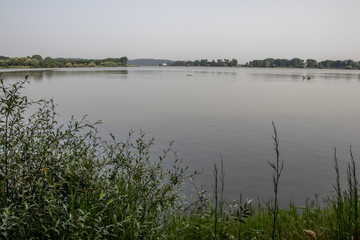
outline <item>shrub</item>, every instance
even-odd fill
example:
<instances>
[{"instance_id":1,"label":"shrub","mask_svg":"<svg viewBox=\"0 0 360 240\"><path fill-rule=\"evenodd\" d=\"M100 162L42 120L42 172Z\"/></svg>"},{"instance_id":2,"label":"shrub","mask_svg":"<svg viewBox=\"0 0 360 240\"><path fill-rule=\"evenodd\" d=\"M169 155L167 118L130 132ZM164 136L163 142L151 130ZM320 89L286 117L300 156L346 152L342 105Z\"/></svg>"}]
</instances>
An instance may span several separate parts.
<instances>
[{"instance_id":1,"label":"shrub","mask_svg":"<svg viewBox=\"0 0 360 240\"><path fill-rule=\"evenodd\" d=\"M125 142L119 142L111 134L111 141L106 141L97 136L96 126L100 122L88 123L85 117L79 120L71 119L67 125L59 125L56 119L55 105L52 100L31 101L25 96L21 96L21 90L28 81L26 80L7 86L1 79L0 122L0 157L1 161L0 176L0 236L5 239L28 239L32 238L71 239L151 239L161 235L163 219L176 207L183 181L190 176L181 164L181 160L173 153L171 144L157 160L149 157L149 149L153 143L153 139L149 139L142 133L135 140L132 131ZM173 167L168 170L164 168L164 160L173 157Z\"/></svg>"}]
</instances>

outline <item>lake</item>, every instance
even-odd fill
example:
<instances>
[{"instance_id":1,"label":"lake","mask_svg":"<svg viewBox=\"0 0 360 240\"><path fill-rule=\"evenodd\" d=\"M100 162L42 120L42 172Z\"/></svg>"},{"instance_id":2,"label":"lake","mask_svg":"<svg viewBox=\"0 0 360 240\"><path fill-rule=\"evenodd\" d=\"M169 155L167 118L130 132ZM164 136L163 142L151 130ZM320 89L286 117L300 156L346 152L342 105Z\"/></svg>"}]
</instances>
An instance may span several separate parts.
<instances>
[{"instance_id":1,"label":"lake","mask_svg":"<svg viewBox=\"0 0 360 240\"><path fill-rule=\"evenodd\" d=\"M228 200L237 199L241 193L244 198L255 198L269 199L273 196L272 177L273 172L267 161L274 161L272 120L276 125L280 139L280 159L284 161L284 167L279 186L280 203L285 206L291 198L302 204L307 196L312 196L316 193L320 194L320 198L326 197L333 188L335 177L333 154L336 146L343 181L345 185L347 164L350 158L349 149L351 145L356 159L360 160L360 71L350 70L268 69L245 68L135 67L133 68L100 68L64 69L32 72L29 83L23 93L33 99L53 98L58 105L59 121L64 123L73 115L79 118L85 114L89 115L88 120L95 121L101 119L103 124L98 127L104 137L109 131L123 141L131 129L145 131L147 135L155 138L156 143L151 154L158 154L171 140L175 141L174 147L187 166L191 169L204 170L196 182L211 192L213 181L213 163L220 164L221 154L224 162L225 178L225 193ZM23 79L26 72L3 71L2 77L9 82ZM310 80L303 80L303 76L311 76Z\"/></svg>"}]
</instances>

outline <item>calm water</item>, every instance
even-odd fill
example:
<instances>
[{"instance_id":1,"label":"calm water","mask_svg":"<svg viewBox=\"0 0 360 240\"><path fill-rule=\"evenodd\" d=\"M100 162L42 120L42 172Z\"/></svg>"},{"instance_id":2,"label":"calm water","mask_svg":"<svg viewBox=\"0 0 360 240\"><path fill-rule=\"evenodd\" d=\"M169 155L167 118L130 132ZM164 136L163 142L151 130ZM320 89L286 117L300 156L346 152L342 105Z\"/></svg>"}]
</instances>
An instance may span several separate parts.
<instances>
[{"instance_id":1,"label":"calm water","mask_svg":"<svg viewBox=\"0 0 360 240\"><path fill-rule=\"evenodd\" d=\"M276 124L280 138L281 159L285 162L280 184L280 199L283 204L294 198L299 203L304 202L305 196L313 196L316 192L323 198L331 191L335 178L333 166L333 151L336 146L344 181L349 157L348 149L352 145L355 158L360 159L360 71L285 69L261 69L154 67L140 67L138 68L82 69L64 69L52 71L33 72L25 93L33 99L53 97L59 106L60 121L65 121L72 115L80 117L87 113L92 121L102 119L103 123L100 127L103 135L111 131L121 139L125 138L130 129L137 130L141 129L157 139L154 154L165 148L170 140L175 140L175 148L186 164L192 169L203 170L203 174L197 179L197 183L205 185L206 189L210 190L213 183L212 169L214 162L220 163L220 153L224 158L226 196L228 200L236 198L242 193L244 197L253 198L260 197L266 199L272 198L272 171L267 162L275 159L272 137L272 120ZM5 72L2 77L9 81L22 80L25 73ZM304 75L311 76L311 80L302 81Z\"/></svg>"}]
</instances>

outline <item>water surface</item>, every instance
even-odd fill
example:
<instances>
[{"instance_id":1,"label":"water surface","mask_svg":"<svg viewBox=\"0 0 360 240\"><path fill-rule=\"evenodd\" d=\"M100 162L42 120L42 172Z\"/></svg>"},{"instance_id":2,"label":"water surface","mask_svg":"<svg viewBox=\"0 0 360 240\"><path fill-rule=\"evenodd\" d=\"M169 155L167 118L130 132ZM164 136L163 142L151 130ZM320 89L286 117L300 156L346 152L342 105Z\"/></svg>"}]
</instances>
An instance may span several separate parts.
<instances>
[{"instance_id":1,"label":"water surface","mask_svg":"<svg viewBox=\"0 0 360 240\"><path fill-rule=\"evenodd\" d=\"M268 199L272 197L272 171L267 162L275 159L272 137L272 120L276 124L280 138L280 148L281 158L284 162L284 170L280 182L280 198L283 203L292 198L299 202L317 193L324 197L331 191L335 178L333 167L333 151L336 146L344 181L349 157L348 148L352 146L356 158L360 160L360 71L332 70L228 68L141 67L137 68L105 68L67 69L33 72L25 93L33 99L46 98L54 98L60 114L60 121L65 121L73 115L80 117L87 113L92 121L101 119L104 123L99 127L104 136L110 131L123 140L129 131L142 129L157 140L154 153L165 147L170 140L175 140L175 147L186 164L192 169L203 170L203 174L196 180L200 184L204 184L206 189L210 190L213 183L212 168L214 162L219 163L221 153L224 160L226 193L227 199L237 198L241 193L244 197ZM27 72L6 72L1 76L8 81L21 80ZM310 80L303 80L303 76L311 76Z\"/></svg>"}]
</instances>

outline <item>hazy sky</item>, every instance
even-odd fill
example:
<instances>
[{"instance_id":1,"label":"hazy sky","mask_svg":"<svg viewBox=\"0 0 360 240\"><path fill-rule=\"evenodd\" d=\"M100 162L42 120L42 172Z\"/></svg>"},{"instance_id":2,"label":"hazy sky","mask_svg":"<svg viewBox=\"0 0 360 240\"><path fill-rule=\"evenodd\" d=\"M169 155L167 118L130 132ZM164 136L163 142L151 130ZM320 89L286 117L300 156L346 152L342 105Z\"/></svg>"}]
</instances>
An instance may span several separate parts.
<instances>
[{"instance_id":1,"label":"hazy sky","mask_svg":"<svg viewBox=\"0 0 360 240\"><path fill-rule=\"evenodd\" d=\"M38 54L44 56L63 57L100 58L126 56L130 59L141 58L165 58L175 60L183 60L237 58L241 64L253 59L261 59L269 57L280 58L289 58L298 57L303 59L312 58L319 60L332 59L347 59L360 60L360 0L215 0L64 0L60 1L38 0L0 0L0 54L11 57Z\"/></svg>"}]
</instances>

